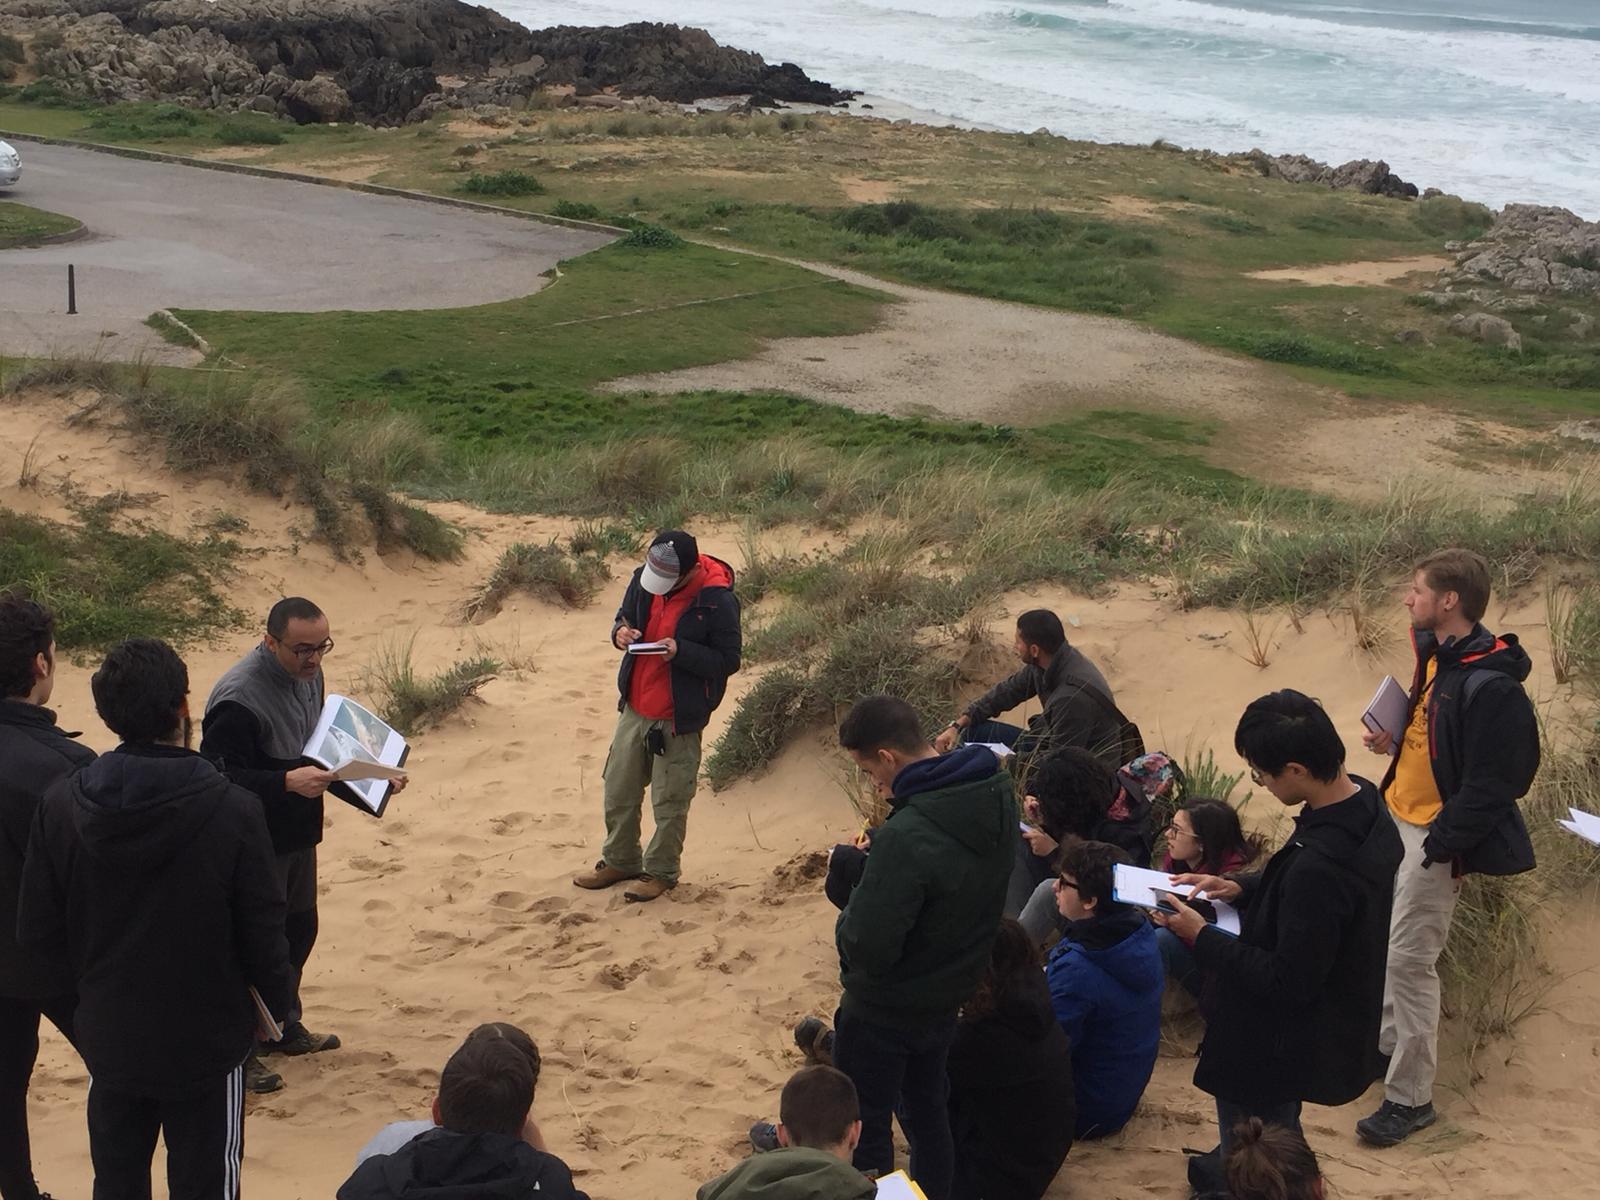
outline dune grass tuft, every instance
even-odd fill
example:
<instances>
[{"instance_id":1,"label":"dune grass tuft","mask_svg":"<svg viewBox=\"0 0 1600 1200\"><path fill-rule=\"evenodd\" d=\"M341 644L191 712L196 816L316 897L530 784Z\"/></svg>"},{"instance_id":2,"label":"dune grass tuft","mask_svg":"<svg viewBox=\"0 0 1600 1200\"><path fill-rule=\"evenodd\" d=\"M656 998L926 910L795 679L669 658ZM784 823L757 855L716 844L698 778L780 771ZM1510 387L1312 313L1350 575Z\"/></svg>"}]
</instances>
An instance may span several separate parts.
<instances>
[{"instance_id":1,"label":"dune grass tuft","mask_svg":"<svg viewBox=\"0 0 1600 1200\"><path fill-rule=\"evenodd\" d=\"M589 603L610 575L604 560L591 554L568 554L553 540L546 544L515 543L505 550L491 575L467 604L465 614L470 621L493 616L511 595L521 592L571 608L579 608Z\"/></svg>"},{"instance_id":2,"label":"dune grass tuft","mask_svg":"<svg viewBox=\"0 0 1600 1200\"><path fill-rule=\"evenodd\" d=\"M490 655L480 654L459 661L433 675L418 674L413 661L415 637L404 642L394 641L385 646L368 669L367 680L381 715L398 731L407 736L437 725L459 708L500 672L502 664Z\"/></svg>"}]
</instances>

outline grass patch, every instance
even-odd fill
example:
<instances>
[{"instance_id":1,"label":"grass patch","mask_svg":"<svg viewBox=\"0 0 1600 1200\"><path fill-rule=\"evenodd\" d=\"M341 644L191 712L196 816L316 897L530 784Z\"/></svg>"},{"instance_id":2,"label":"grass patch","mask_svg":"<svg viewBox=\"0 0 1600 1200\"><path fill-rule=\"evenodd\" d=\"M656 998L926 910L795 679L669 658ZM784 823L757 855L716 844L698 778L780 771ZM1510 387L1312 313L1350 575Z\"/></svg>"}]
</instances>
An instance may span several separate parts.
<instances>
[{"instance_id":1,"label":"grass patch","mask_svg":"<svg viewBox=\"0 0 1600 1200\"><path fill-rule=\"evenodd\" d=\"M505 550L494 570L467 606L466 615L471 620L495 615L511 595L521 592L571 608L583 607L592 601L602 584L609 580L610 573L603 560L591 553L567 553L555 541L542 545L516 543Z\"/></svg>"},{"instance_id":2,"label":"grass patch","mask_svg":"<svg viewBox=\"0 0 1600 1200\"><path fill-rule=\"evenodd\" d=\"M66 215L49 212L11 201L0 201L0 250L34 245L46 239L69 233L81 227L81 222Z\"/></svg>"},{"instance_id":3,"label":"grass patch","mask_svg":"<svg viewBox=\"0 0 1600 1200\"><path fill-rule=\"evenodd\" d=\"M216 130L213 136L220 143L231 146L271 146L284 144L288 139L270 120L256 121L235 118L223 122Z\"/></svg>"},{"instance_id":4,"label":"grass patch","mask_svg":"<svg viewBox=\"0 0 1600 1200\"><path fill-rule=\"evenodd\" d=\"M457 662L433 675L419 674L413 662L414 638L403 643L395 641L384 648L367 672L368 683L379 711L390 725L408 737L439 724L497 676L503 666L496 658L480 654Z\"/></svg>"},{"instance_id":5,"label":"grass patch","mask_svg":"<svg viewBox=\"0 0 1600 1200\"><path fill-rule=\"evenodd\" d=\"M505 170L492 173L472 173L462 184L459 191L472 195L502 197L511 197L543 194L544 188L536 178L520 170Z\"/></svg>"},{"instance_id":6,"label":"grass patch","mask_svg":"<svg viewBox=\"0 0 1600 1200\"><path fill-rule=\"evenodd\" d=\"M57 615L57 643L65 650L101 649L132 636L155 636L178 644L205 640L242 625L244 615L227 600L226 581L241 551L237 542L214 531L190 538L171 535L119 511L126 498L114 497L111 502L80 502L71 523L58 523L0 508L0 590L21 589Z\"/></svg>"}]
</instances>

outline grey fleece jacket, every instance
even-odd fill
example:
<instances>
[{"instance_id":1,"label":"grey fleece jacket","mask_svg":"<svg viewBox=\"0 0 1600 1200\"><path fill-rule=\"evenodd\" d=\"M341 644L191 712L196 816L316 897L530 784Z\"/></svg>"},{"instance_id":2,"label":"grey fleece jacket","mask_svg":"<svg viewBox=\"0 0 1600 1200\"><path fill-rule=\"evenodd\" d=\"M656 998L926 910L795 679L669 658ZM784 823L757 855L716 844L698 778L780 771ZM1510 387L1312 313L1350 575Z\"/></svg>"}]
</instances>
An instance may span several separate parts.
<instances>
[{"instance_id":1,"label":"grey fleece jacket","mask_svg":"<svg viewBox=\"0 0 1600 1200\"><path fill-rule=\"evenodd\" d=\"M1099 669L1075 648L1065 644L1046 668L1027 664L971 703L965 713L973 724L992 719L1034 697L1039 697L1044 711L1029 723L1029 732L1045 740L1050 750L1076 745L1111 761L1117 758L1121 739L1121 725L1109 710L1084 689L1086 683L1114 701L1112 693Z\"/></svg>"}]
</instances>

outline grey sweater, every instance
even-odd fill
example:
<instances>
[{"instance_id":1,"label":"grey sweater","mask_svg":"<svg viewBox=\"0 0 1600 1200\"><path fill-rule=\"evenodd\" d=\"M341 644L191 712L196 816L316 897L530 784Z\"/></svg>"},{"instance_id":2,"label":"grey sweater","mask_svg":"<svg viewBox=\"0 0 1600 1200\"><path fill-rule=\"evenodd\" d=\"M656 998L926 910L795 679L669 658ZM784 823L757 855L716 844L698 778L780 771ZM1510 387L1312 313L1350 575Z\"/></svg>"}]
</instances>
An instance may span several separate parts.
<instances>
[{"instance_id":1,"label":"grey sweater","mask_svg":"<svg viewBox=\"0 0 1600 1200\"><path fill-rule=\"evenodd\" d=\"M1029 732L1041 739L1046 750L1078 745L1116 765L1122 730L1117 717L1084 686L1094 687L1114 702L1112 693L1099 669L1075 648L1065 644L1045 669L1028 664L971 703L965 713L973 724L991 719L1037 696L1042 702L1043 712L1029 723Z\"/></svg>"}]
</instances>

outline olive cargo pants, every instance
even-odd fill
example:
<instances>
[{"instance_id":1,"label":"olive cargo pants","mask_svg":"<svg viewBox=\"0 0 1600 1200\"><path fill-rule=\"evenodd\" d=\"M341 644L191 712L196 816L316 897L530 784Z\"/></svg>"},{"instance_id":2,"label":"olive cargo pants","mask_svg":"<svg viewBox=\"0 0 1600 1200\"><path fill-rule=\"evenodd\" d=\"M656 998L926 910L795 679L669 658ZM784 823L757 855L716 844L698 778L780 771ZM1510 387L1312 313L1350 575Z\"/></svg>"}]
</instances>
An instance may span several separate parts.
<instances>
[{"instance_id":1,"label":"olive cargo pants","mask_svg":"<svg viewBox=\"0 0 1600 1200\"><path fill-rule=\"evenodd\" d=\"M670 721L649 720L625 704L619 718L603 774L606 835L602 857L607 865L627 872L641 871L670 885L677 883L690 803L696 791L701 755L701 733L673 734ZM644 792L649 786L655 830L641 857L641 822ZM649 744L651 732L659 728L665 753L653 754Z\"/></svg>"}]
</instances>

